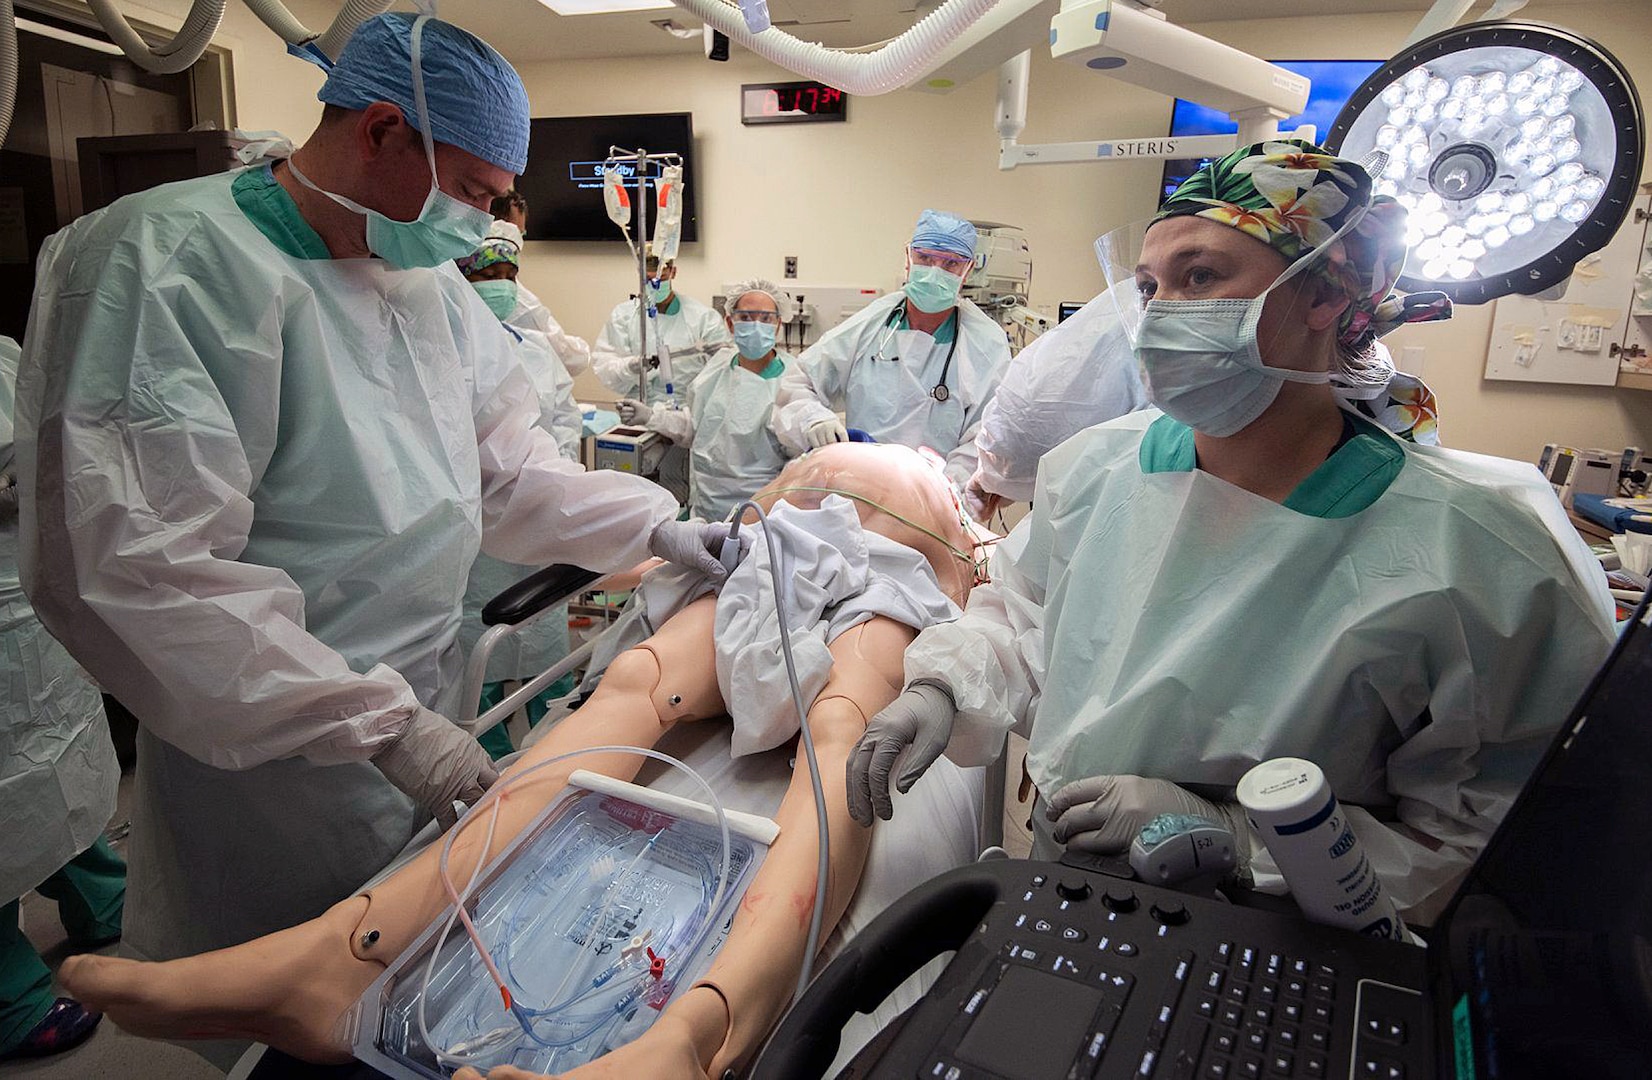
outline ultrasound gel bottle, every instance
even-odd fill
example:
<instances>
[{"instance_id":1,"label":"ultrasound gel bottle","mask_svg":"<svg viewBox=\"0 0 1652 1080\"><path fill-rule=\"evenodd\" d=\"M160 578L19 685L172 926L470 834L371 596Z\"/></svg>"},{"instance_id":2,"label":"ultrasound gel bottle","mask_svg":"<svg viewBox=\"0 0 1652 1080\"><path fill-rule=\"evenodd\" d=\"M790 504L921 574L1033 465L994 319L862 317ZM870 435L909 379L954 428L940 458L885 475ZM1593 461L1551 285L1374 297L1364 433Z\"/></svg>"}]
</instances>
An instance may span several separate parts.
<instances>
[{"instance_id":1,"label":"ultrasound gel bottle","mask_svg":"<svg viewBox=\"0 0 1652 1080\"><path fill-rule=\"evenodd\" d=\"M1351 929L1370 936L1401 941L1410 939L1392 899L1386 891L1319 766L1300 758L1276 758L1254 766L1240 780L1236 794L1252 826L1273 858L1303 914L1314 922Z\"/></svg>"}]
</instances>

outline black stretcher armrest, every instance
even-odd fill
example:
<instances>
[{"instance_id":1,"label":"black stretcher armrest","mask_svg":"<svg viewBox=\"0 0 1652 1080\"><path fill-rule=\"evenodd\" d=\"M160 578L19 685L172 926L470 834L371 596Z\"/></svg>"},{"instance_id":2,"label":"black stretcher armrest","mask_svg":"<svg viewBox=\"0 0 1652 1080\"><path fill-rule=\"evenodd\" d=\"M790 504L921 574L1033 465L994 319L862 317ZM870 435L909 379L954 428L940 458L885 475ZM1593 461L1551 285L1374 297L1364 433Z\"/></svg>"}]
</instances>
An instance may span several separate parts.
<instances>
[{"instance_id":1,"label":"black stretcher armrest","mask_svg":"<svg viewBox=\"0 0 1652 1080\"><path fill-rule=\"evenodd\" d=\"M559 564L547 567L525 578L494 597L482 608L482 623L488 626L520 623L548 607L580 592L607 575L576 566Z\"/></svg>"}]
</instances>

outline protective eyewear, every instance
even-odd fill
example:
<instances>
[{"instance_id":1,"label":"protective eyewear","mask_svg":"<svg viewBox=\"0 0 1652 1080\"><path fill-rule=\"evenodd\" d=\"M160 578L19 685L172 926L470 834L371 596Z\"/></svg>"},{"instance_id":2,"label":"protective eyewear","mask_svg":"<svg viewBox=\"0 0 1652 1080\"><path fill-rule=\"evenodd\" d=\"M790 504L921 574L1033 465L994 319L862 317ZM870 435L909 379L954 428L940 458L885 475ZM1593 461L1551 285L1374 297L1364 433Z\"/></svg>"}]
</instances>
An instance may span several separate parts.
<instances>
[{"instance_id":1,"label":"protective eyewear","mask_svg":"<svg viewBox=\"0 0 1652 1080\"><path fill-rule=\"evenodd\" d=\"M761 323L778 326L781 320L776 312L771 311L747 309L734 309L731 313L731 317L734 322L747 323Z\"/></svg>"},{"instance_id":2,"label":"protective eyewear","mask_svg":"<svg viewBox=\"0 0 1652 1080\"><path fill-rule=\"evenodd\" d=\"M954 253L927 249L909 248L908 253L911 265L936 267L959 277L965 276L974 264L973 259L960 256Z\"/></svg>"}]
</instances>

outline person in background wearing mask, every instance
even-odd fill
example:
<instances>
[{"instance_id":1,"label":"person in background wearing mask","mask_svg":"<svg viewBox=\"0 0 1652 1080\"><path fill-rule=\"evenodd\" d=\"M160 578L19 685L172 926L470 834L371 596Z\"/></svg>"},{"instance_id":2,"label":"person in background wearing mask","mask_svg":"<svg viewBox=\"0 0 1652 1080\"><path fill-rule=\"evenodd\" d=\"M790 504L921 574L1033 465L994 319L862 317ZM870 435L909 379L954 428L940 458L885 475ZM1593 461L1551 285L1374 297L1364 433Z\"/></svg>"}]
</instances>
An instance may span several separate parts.
<instances>
[{"instance_id":1,"label":"person in background wearing mask","mask_svg":"<svg viewBox=\"0 0 1652 1080\"><path fill-rule=\"evenodd\" d=\"M593 367L602 383L617 393L635 396L644 364L649 372L644 403L651 405L667 402L666 377L661 368L657 344L663 345L670 358L672 393L681 396L699 373L709 357L727 348L732 342L724 322L714 309L675 290L676 263L662 265L657 257L649 253L645 261L649 302L655 306L658 315L650 321L649 356L640 356L638 305L634 298L615 305L593 348ZM657 328L659 343L653 339Z\"/></svg>"},{"instance_id":2,"label":"person in background wearing mask","mask_svg":"<svg viewBox=\"0 0 1652 1080\"><path fill-rule=\"evenodd\" d=\"M517 280L514 307L503 319L506 323L521 330L532 330L544 335L549 341L557 358L572 378L591 368L591 349L588 342L565 331L535 294ZM513 189L492 201L491 210L495 219L488 235L514 241L520 253L524 243L528 209L527 200L517 191Z\"/></svg>"},{"instance_id":3,"label":"person in background wearing mask","mask_svg":"<svg viewBox=\"0 0 1652 1080\"><path fill-rule=\"evenodd\" d=\"M70 1049L90 1038L102 1015L52 991L52 974L20 927L21 897L32 889L57 902L61 920L76 948L93 949L120 938L127 868L101 834L115 811L119 769L99 693L67 653L39 624L20 585L17 569L19 529L13 434L13 391L20 349L14 340L0 336L0 821L6 822L6 840L0 847L0 1060L45 1056Z\"/></svg>"},{"instance_id":4,"label":"person in background wearing mask","mask_svg":"<svg viewBox=\"0 0 1652 1080\"><path fill-rule=\"evenodd\" d=\"M827 332L800 356L796 371L782 379L773 423L782 443L799 452L847 438L846 426L835 413L846 411L848 427L863 430L877 441L929 448L946 458L945 473L960 492L976 470L975 442L984 413L1011 359L1004 328L958 293L975 260L976 232L972 223L950 214L927 209L921 214L907 250L907 279L903 290L880 298Z\"/></svg>"},{"instance_id":5,"label":"person in background wearing mask","mask_svg":"<svg viewBox=\"0 0 1652 1080\"><path fill-rule=\"evenodd\" d=\"M176 957L237 943L320 913L391 860L426 816L452 821L455 801L476 799L496 775L486 751L453 723L463 661L456 641L463 584L477 550L525 565L562 562L615 571L654 553L722 575L716 527L675 522L671 499L643 479L585 471L560 457L514 339L450 264L479 245L492 221L486 209L527 162L528 97L514 69L486 43L441 20L390 12L363 22L317 94L326 107L314 135L289 160L157 187L80 218L44 246L17 389L23 583L44 625L140 722L124 943L141 957Z\"/></svg>"},{"instance_id":6,"label":"person in background wearing mask","mask_svg":"<svg viewBox=\"0 0 1652 1080\"><path fill-rule=\"evenodd\" d=\"M565 604L498 644L491 656L478 710L485 713L515 689L514 683L535 677L569 654L569 634ZM583 428L580 410L573 396L573 380L556 358L549 340L536 329L513 327L507 320L505 329L519 340L520 360L534 381L540 408L538 425L553 436L563 457L578 462ZM515 280L520 248L510 239L491 235L474 253L458 260L456 265L495 315L505 320L516 304ZM459 645L468 658L486 628L481 621L482 608L496 596L543 567L514 564L480 553L471 567L463 600ZM545 716L550 702L573 691L573 679L569 675L553 683L525 705L530 729ZM481 735L479 741L495 761L513 751L507 725L502 722Z\"/></svg>"},{"instance_id":7,"label":"person in background wearing mask","mask_svg":"<svg viewBox=\"0 0 1652 1080\"><path fill-rule=\"evenodd\" d=\"M651 253L645 259L648 299L657 313L649 320L647 357L642 356L637 300L624 301L614 307L593 348L593 367L602 383L620 395L636 395L644 366L649 371L643 402L648 405L678 404L709 358L732 344L723 319L711 308L674 290L676 263L663 264ZM689 457L686 449L675 445L666 452L659 465L657 480L681 503L689 498ZM662 363L661 348L669 358L669 384Z\"/></svg>"},{"instance_id":8,"label":"person in background wearing mask","mask_svg":"<svg viewBox=\"0 0 1652 1080\"><path fill-rule=\"evenodd\" d=\"M1533 467L1404 441L1339 401L1331 380L1380 388L1393 378L1372 342L1401 323L1443 317L1450 305L1441 294L1391 295L1405 256L1403 208L1373 192L1363 167L1290 140L1246 146L1193 175L1168 201L1137 243L1103 241L1110 283L1133 280L1146 305L1122 311L1153 407L1083 431L1043 458L1031 513L995 551L990 583L974 589L962 619L923 631L905 654L906 691L872 720L849 765L851 811L862 821L890 814L888 783L904 790L942 750L961 765L991 760L1012 728L1029 734L1028 770L1040 793L1034 814L1034 857L1070 850L1119 854L1158 813L1196 814L1227 825L1240 840L1241 880L1272 892L1285 886L1234 799L1234 785L1251 766L1283 754L1320 764L1371 860L1409 923L1429 925L1494 829L1614 639L1612 606L1599 568Z\"/></svg>"},{"instance_id":9,"label":"person in background wearing mask","mask_svg":"<svg viewBox=\"0 0 1652 1080\"><path fill-rule=\"evenodd\" d=\"M794 315L794 300L770 280L755 278L735 286L728 294L727 326L735 345L715 355L687 389L685 409L649 405L627 398L617 405L622 419L661 433L691 454L689 510L693 516L709 521L723 521L738 504L778 475L790 456L771 431L770 422L778 381L797 361L774 347L779 327Z\"/></svg>"}]
</instances>

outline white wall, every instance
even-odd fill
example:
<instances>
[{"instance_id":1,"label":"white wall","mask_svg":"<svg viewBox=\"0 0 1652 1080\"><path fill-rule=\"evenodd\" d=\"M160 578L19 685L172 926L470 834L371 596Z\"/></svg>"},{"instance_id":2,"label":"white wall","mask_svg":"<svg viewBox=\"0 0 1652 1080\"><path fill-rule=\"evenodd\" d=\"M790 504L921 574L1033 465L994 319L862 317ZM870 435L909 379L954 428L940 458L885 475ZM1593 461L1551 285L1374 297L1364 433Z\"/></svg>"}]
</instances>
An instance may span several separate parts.
<instances>
[{"instance_id":1,"label":"white wall","mask_svg":"<svg viewBox=\"0 0 1652 1080\"><path fill-rule=\"evenodd\" d=\"M1032 301L1051 310L1059 300L1088 298L1100 283L1089 243L1102 232L1152 212L1158 163L1041 166L1000 173L992 121L995 85L990 74L944 97L910 92L851 100L847 123L747 128L738 123L738 85L786 75L740 49L728 65L695 57L581 61L527 66L522 72L537 116L692 110L697 138L701 242L684 248L679 281L685 292L705 299L723 282L758 272L779 278L785 255L800 257L800 280L815 284L898 285L901 244L924 205L1026 227L1036 259ZM1457 447L1531 460L1548 440L1607 447L1652 445L1652 392L1486 382L1482 378L1492 307L1463 308L1452 324L1404 329L1388 340L1425 347L1426 376L1441 400L1444 437ZM1168 131L1170 100L1045 57L1034 59L1026 142L1161 135ZM1383 58L1398 50L1417 13L1207 23L1198 30L1262 56L1279 59ZM634 272L617 243L530 243L523 277L571 331L594 336L613 304L629 293ZM1652 41L1652 3L1638 1L1528 8L1521 16L1556 23L1607 42L1652 95L1652 54L1633 43ZM613 396L589 378L578 387L589 399Z\"/></svg>"}]
</instances>

